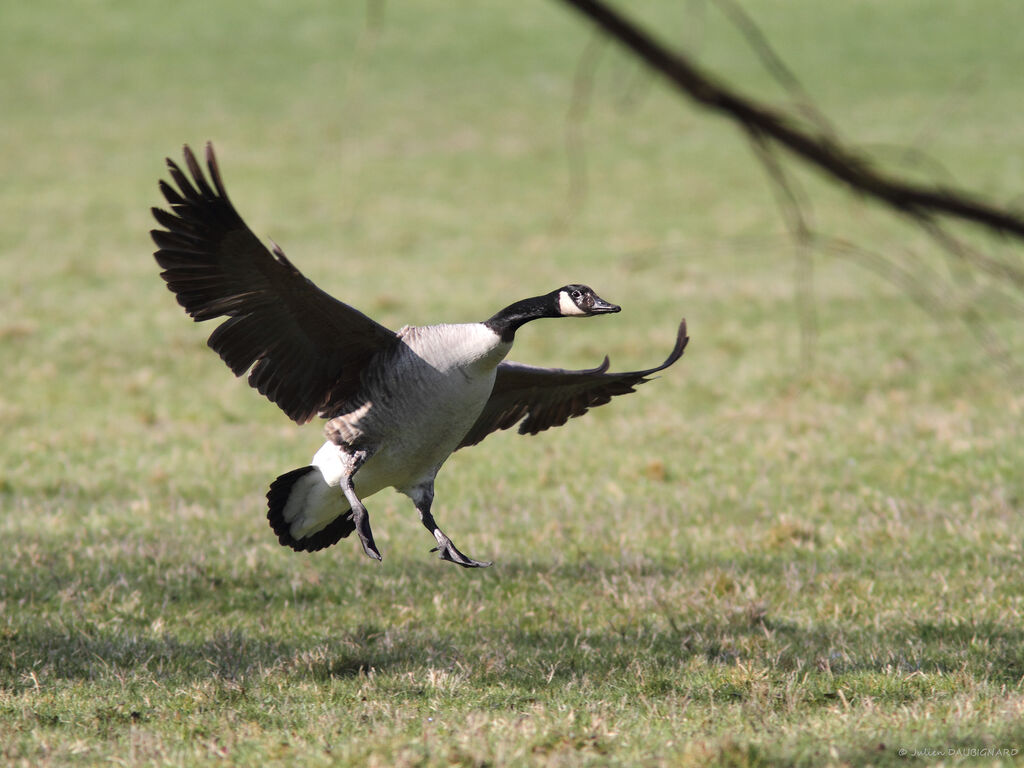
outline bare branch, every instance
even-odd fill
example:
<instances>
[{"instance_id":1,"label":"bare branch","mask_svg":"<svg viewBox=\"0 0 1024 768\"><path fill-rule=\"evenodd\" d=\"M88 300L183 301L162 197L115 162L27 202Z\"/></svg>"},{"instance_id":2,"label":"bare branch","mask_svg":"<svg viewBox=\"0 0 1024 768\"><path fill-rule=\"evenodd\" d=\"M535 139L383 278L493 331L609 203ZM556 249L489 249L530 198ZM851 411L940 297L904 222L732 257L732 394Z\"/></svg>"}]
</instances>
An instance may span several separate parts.
<instances>
[{"instance_id":1,"label":"bare branch","mask_svg":"<svg viewBox=\"0 0 1024 768\"><path fill-rule=\"evenodd\" d=\"M916 184L889 175L875 168L868 158L842 144L831 135L811 132L801 127L785 113L739 93L700 68L684 54L670 50L647 32L600 0L561 0L577 10L695 101L707 108L724 114L743 126L748 133L760 136L800 157L829 176L862 194L923 223L944 216L971 222L1024 241L1024 216L984 200L968 192L947 186Z\"/></svg>"},{"instance_id":2,"label":"bare branch","mask_svg":"<svg viewBox=\"0 0 1024 768\"><path fill-rule=\"evenodd\" d=\"M569 174L568 209L563 218L568 219L580 208L587 194L588 182L587 160L583 125L591 103L594 84L594 74L601 55L605 49L606 38L596 34L588 43L579 60L573 82L572 98L565 117L564 145L568 163Z\"/></svg>"}]
</instances>

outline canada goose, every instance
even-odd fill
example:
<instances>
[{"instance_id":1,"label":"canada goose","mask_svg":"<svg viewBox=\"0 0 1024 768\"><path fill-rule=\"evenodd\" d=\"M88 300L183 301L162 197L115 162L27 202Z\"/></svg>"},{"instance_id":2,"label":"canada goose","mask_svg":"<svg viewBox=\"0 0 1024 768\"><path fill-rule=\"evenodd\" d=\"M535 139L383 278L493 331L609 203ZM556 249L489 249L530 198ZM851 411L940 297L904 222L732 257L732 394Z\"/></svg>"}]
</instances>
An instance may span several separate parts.
<instances>
[{"instance_id":1,"label":"canada goose","mask_svg":"<svg viewBox=\"0 0 1024 768\"><path fill-rule=\"evenodd\" d=\"M662 365L642 371L608 373L609 359L594 369L574 371L503 362L519 326L539 318L592 316L621 311L584 285L574 284L510 304L483 322L404 327L396 333L319 289L296 269L276 244L268 251L244 222L228 198L211 144L206 145L206 160L212 188L187 144L183 155L192 180L168 157L167 166L177 189L161 179L160 188L172 210L151 209L162 229L151 230L162 277L195 322L226 316L207 341L238 377L249 370L248 382L300 425L318 415L326 419L326 440L309 465L278 476L267 491L269 521L281 544L299 551L315 551L332 545L355 530L367 555L380 561L363 499L389 486L411 498L425 527L434 535L441 558L468 568L491 565L463 555L437 525L431 513L435 474L454 450L481 442L490 433L520 423L519 433L537 434L627 392L679 359L688 341L685 320L680 324L674 349Z\"/></svg>"}]
</instances>

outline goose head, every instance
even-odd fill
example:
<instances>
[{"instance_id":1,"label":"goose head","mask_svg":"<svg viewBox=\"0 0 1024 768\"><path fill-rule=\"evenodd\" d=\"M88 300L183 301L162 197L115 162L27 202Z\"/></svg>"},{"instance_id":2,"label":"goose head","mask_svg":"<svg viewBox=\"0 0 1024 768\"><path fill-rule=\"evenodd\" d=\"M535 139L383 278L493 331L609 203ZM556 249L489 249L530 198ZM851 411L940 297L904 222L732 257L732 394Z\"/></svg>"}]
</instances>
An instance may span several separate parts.
<instances>
[{"instance_id":1,"label":"goose head","mask_svg":"<svg viewBox=\"0 0 1024 768\"><path fill-rule=\"evenodd\" d=\"M511 342L517 329L527 322L542 318L575 317L586 317L610 313L619 312L621 308L602 299L588 286L580 284L569 284L544 295L521 300L509 305L483 323L505 341Z\"/></svg>"},{"instance_id":2,"label":"goose head","mask_svg":"<svg viewBox=\"0 0 1024 768\"><path fill-rule=\"evenodd\" d=\"M567 317L584 317L601 314L614 313L621 311L621 307L610 303L602 299L588 286L580 284L569 284L555 291L557 298L558 316Z\"/></svg>"}]
</instances>

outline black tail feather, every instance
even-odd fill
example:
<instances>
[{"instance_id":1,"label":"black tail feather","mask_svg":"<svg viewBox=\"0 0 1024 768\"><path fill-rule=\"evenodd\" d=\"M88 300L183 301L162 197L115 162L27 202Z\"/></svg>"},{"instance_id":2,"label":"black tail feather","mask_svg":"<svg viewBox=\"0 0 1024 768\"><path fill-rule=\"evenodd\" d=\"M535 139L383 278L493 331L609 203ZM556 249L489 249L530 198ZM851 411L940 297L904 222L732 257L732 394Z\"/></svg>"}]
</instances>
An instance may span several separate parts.
<instances>
[{"instance_id":1,"label":"black tail feather","mask_svg":"<svg viewBox=\"0 0 1024 768\"><path fill-rule=\"evenodd\" d=\"M281 475L271 484L267 493L268 510L267 518L281 545L290 547L296 551L314 552L330 546L351 534L356 529L350 511L337 517L324 528L309 536L297 540L290 534L288 522L283 518L284 509L295 483L311 471L319 471L313 466L305 466Z\"/></svg>"}]
</instances>

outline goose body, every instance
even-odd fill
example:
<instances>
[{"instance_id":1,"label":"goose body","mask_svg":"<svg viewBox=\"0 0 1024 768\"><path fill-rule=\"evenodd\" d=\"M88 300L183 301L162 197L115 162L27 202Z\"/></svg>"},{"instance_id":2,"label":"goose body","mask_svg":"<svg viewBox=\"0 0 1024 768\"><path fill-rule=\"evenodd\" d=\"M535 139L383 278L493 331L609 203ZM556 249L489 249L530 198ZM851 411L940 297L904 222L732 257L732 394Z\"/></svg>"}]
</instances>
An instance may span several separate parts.
<instances>
[{"instance_id":1,"label":"goose body","mask_svg":"<svg viewBox=\"0 0 1024 768\"><path fill-rule=\"evenodd\" d=\"M411 498L425 527L434 535L441 558L468 567L490 565L463 555L436 523L431 513L434 477L454 450L477 443L493 431L519 424L519 432L533 434L566 421L629 391L678 359L686 346L685 320L679 327L674 350L662 365L642 371L609 374L607 358L600 367L577 372L505 362L518 328L535 319L617 313L620 308L601 299L587 286L574 284L512 303L483 322L405 327L395 333L319 290L292 265L277 246L269 252L243 222L228 199L211 145L206 145L211 187L190 148L183 149L191 181L172 160L166 161L178 189L160 182L171 211L152 209L163 230L152 230L162 275L179 302L196 321L226 316L208 341L238 376L249 371L249 383L301 424L318 414L325 419L325 442L308 465L279 476L268 489L268 520L281 543L300 551L316 551L356 531L367 555L380 560L363 500L390 486Z\"/></svg>"},{"instance_id":2,"label":"goose body","mask_svg":"<svg viewBox=\"0 0 1024 768\"><path fill-rule=\"evenodd\" d=\"M398 334L403 343L368 368L364 390L348 411L330 420L325 428L331 436L314 456L311 465L320 471L305 474L293 488L282 516L289 524L290 536L301 539L314 534L348 509L348 504L338 487L345 473L344 448L364 442L381 446L353 476L355 494L362 500L389 486L413 498L417 488L431 484L439 468L459 444L481 412L493 388L497 366L512 346L481 324L404 327Z\"/></svg>"}]
</instances>

